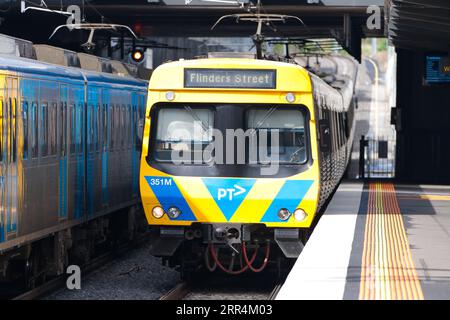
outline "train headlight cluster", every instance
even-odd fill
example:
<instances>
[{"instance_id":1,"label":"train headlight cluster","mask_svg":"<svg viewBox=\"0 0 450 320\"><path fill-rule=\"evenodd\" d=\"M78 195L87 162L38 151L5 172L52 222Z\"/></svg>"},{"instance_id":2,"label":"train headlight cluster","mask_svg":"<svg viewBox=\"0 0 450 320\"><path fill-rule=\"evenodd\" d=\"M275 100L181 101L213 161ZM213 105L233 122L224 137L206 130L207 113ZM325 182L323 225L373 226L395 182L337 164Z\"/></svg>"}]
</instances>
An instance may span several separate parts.
<instances>
[{"instance_id":1,"label":"train headlight cluster","mask_svg":"<svg viewBox=\"0 0 450 320\"><path fill-rule=\"evenodd\" d=\"M283 208L278 211L278 216L281 220L285 221L288 220L291 214L288 209L284 208Z\"/></svg>"},{"instance_id":2,"label":"train headlight cluster","mask_svg":"<svg viewBox=\"0 0 450 320\"><path fill-rule=\"evenodd\" d=\"M179 217L181 213L181 210L179 208L175 207L170 207L167 212L168 216L172 219L175 219Z\"/></svg>"},{"instance_id":3,"label":"train headlight cluster","mask_svg":"<svg viewBox=\"0 0 450 320\"><path fill-rule=\"evenodd\" d=\"M307 218L307 214L303 209L297 208L294 212L294 216L295 220L299 222L303 221Z\"/></svg>"},{"instance_id":4,"label":"train headlight cluster","mask_svg":"<svg viewBox=\"0 0 450 320\"><path fill-rule=\"evenodd\" d=\"M152 215L157 219L159 219L163 217L164 213L164 212L163 208L162 208L158 206L156 207L154 207L152 211Z\"/></svg>"},{"instance_id":5,"label":"train headlight cluster","mask_svg":"<svg viewBox=\"0 0 450 320\"><path fill-rule=\"evenodd\" d=\"M180 209L174 206L170 207L166 213L163 208L159 206L157 206L152 209L152 214L154 218L159 219L163 217L165 213L166 214L167 214L170 219L174 219L178 218L181 214L182 213Z\"/></svg>"}]
</instances>

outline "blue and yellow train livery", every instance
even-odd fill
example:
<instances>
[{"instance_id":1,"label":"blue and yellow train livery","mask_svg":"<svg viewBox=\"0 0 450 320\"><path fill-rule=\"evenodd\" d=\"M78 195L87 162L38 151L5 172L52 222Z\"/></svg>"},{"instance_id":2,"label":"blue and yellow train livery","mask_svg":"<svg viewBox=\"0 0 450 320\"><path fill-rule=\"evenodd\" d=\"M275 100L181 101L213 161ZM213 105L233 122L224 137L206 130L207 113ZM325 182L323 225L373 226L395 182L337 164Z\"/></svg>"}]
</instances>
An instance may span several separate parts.
<instances>
[{"instance_id":1,"label":"blue and yellow train livery","mask_svg":"<svg viewBox=\"0 0 450 320\"><path fill-rule=\"evenodd\" d=\"M212 271L218 268L228 273L237 274L250 270L258 273L274 261L286 261L299 255L319 212L343 176L349 159L353 138L353 88L356 75L356 64L352 59L336 56L317 58L323 65L301 67L304 58L299 57L297 63L232 58L191 60L167 63L157 68L150 79L141 161L140 182L141 197L148 223L159 230L159 237L153 242L152 254L163 257L173 266L181 265L182 275L186 276L203 265ZM344 65L348 73L341 77L336 70L326 68ZM323 80L306 69L320 69ZM329 63L331 59L340 63Z\"/></svg>"}]
</instances>

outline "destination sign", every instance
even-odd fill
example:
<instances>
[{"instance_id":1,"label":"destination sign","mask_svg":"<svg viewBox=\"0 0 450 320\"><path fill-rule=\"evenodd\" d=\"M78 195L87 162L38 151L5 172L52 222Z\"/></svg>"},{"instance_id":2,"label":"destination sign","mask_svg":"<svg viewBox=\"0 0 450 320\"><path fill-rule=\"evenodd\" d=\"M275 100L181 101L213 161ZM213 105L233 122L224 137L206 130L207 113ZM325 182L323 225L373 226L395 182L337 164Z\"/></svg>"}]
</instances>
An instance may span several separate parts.
<instances>
[{"instance_id":1,"label":"destination sign","mask_svg":"<svg viewBox=\"0 0 450 320\"><path fill-rule=\"evenodd\" d=\"M276 70L268 69L264 70L246 69L224 69L186 68L184 71L184 87L189 88L242 88L265 89L276 89Z\"/></svg>"}]
</instances>

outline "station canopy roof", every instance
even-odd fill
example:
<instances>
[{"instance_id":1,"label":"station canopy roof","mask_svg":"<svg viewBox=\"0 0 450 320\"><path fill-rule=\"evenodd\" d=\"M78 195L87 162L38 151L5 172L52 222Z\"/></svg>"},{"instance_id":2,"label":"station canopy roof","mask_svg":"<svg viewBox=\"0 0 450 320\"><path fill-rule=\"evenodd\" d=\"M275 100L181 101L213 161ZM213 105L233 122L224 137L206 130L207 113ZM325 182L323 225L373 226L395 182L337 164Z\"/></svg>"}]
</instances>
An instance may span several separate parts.
<instances>
[{"instance_id":1,"label":"station canopy roof","mask_svg":"<svg viewBox=\"0 0 450 320\"><path fill-rule=\"evenodd\" d=\"M388 0L386 13L387 29L389 38L392 44L399 48L403 48L415 50L420 49L428 51L437 51L450 52L450 0Z\"/></svg>"}]
</instances>

